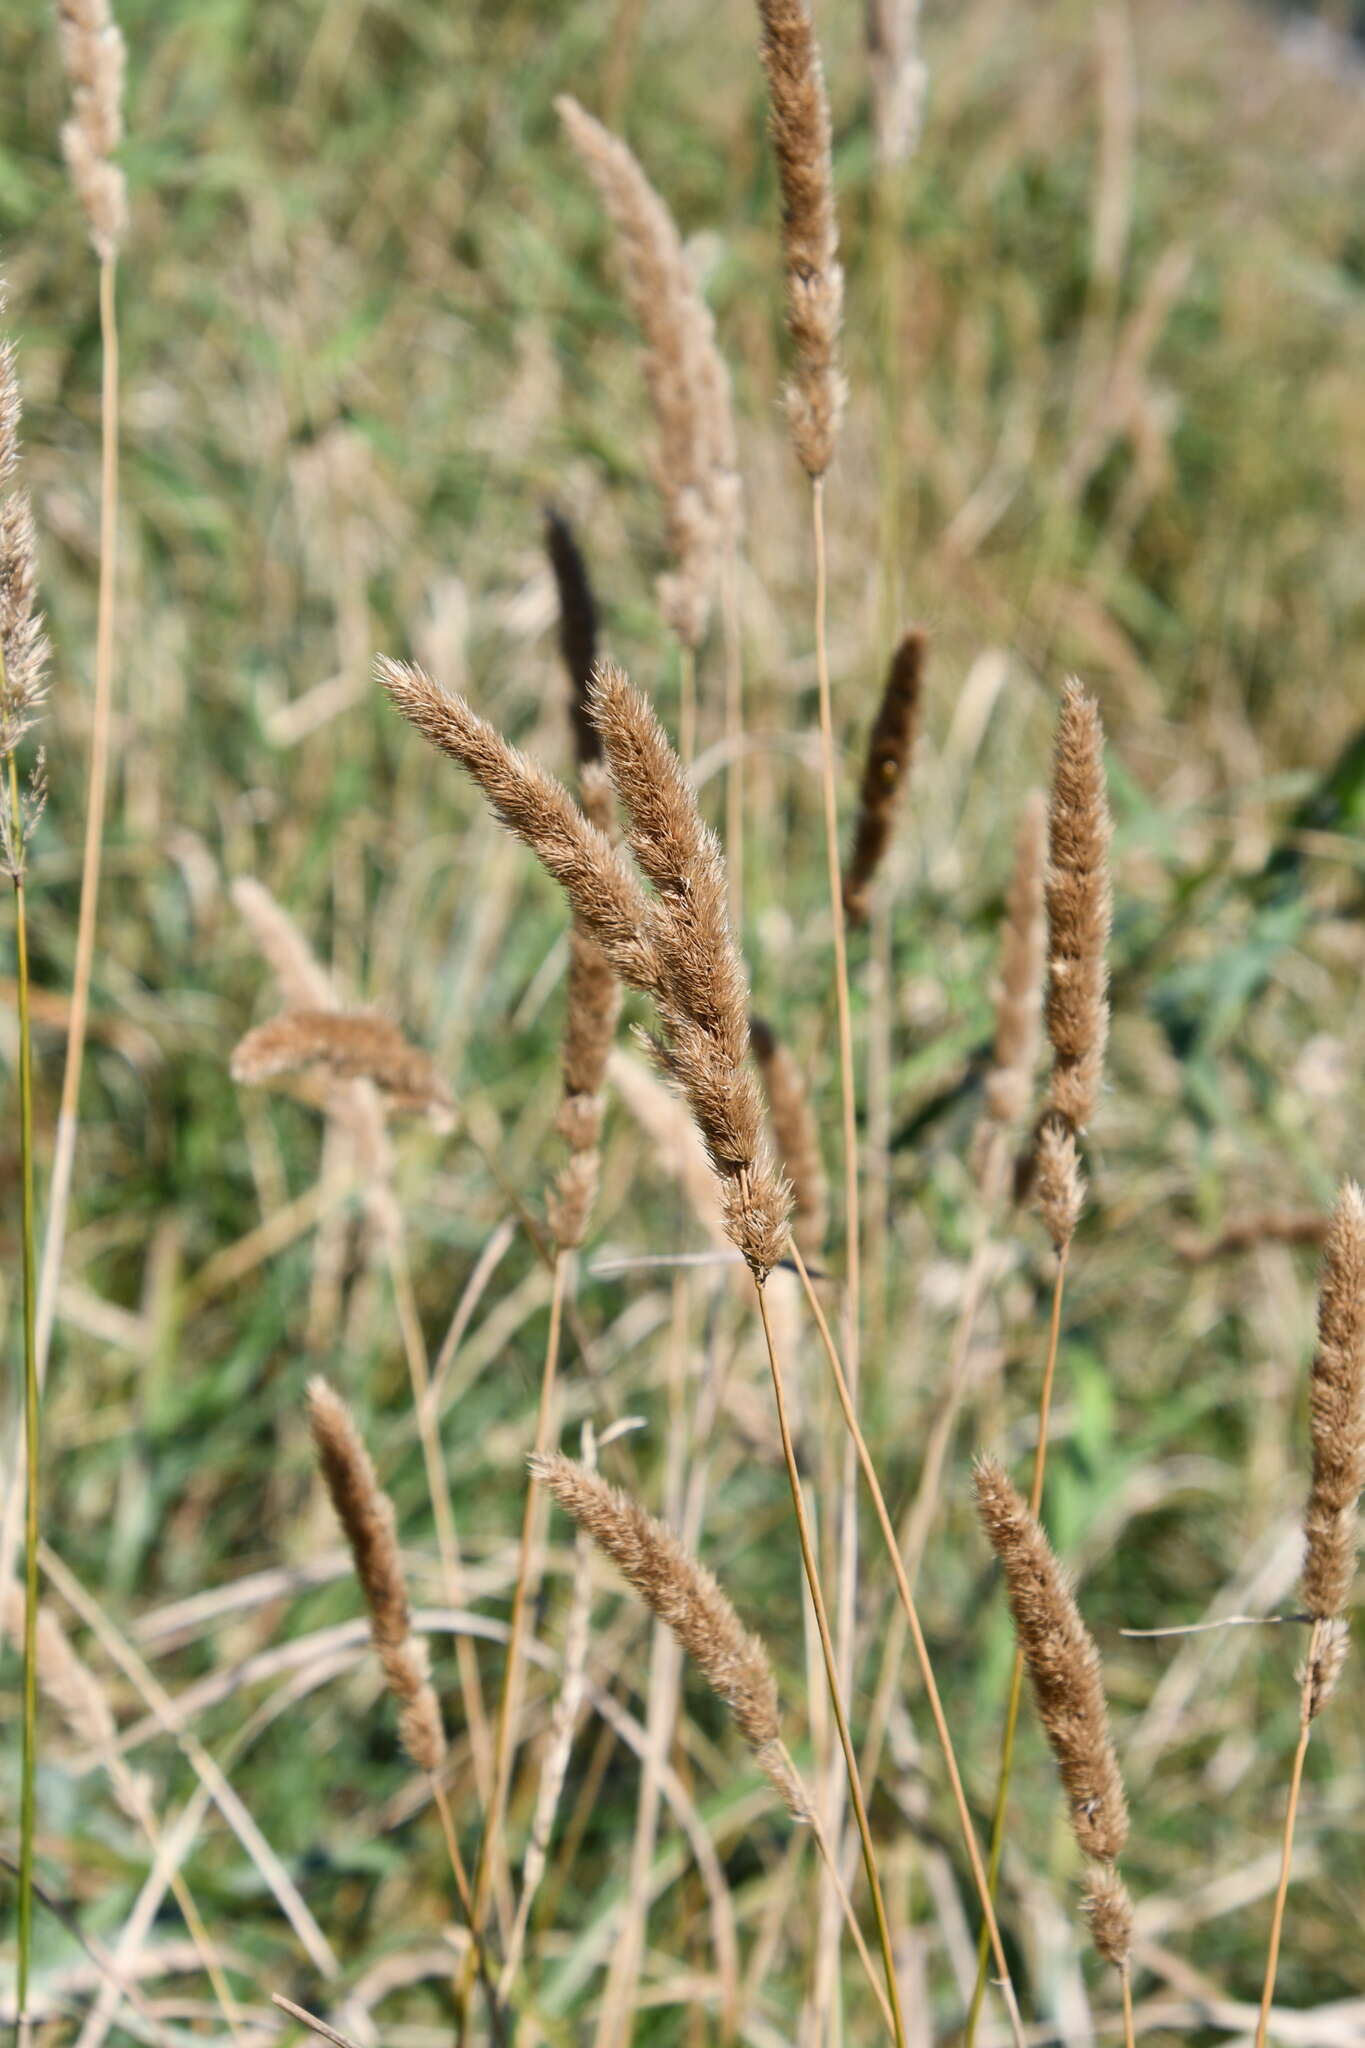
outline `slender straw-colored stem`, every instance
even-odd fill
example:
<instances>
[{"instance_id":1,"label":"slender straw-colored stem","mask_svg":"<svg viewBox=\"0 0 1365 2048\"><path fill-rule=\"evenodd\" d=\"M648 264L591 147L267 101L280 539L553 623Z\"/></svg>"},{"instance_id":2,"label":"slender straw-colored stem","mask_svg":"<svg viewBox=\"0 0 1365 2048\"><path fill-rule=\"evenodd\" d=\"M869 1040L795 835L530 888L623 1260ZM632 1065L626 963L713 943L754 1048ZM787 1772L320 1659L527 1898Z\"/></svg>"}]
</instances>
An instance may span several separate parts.
<instances>
[{"instance_id":1,"label":"slender straw-colored stem","mask_svg":"<svg viewBox=\"0 0 1365 2048\"><path fill-rule=\"evenodd\" d=\"M14 875L16 970L18 992L22 1267L24 1370L25 1531L25 1612L23 1634L23 1674L17 1987L16 1994L17 2024L21 2034L26 2030L32 1938L36 1823L38 1542L40 1465L39 1394L35 1326L35 1248L32 1053L25 887L22 869ZM8 757L10 815L16 844L16 864L22 860L22 820L18 771L13 751Z\"/></svg>"},{"instance_id":2,"label":"slender straw-colored stem","mask_svg":"<svg viewBox=\"0 0 1365 2048\"><path fill-rule=\"evenodd\" d=\"M696 651L685 642L679 641L679 706L678 723L679 757L684 768L690 768L695 757L697 734L696 675Z\"/></svg>"},{"instance_id":3,"label":"slender straw-colored stem","mask_svg":"<svg viewBox=\"0 0 1365 2048\"><path fill-rule=\"evenodd\" d=\"M1322 1627L1320 1620L1314 1620L1310 1635L1301 1690L1299 1736L1292 1765L1283 1833L1281 1866L1274 1904L1264 1980L1254 2048L1265 2048L1274 1996L1286 1903L1291 1874L1295 1830L1304 1769L1312 1725L1311 1711L1314 1674Z\"/></svg>"},{"instance_id":4,"label":"slender straw-colored stem","mask_svg":"<svg viewBox=\"0 0 1365 2048\"><path fill-rule=\"evenodd\" d=\"M78 1127L80 1093L94 955L111 740L118 502L119 358L115 289L117 260L111 253L100 260L99 311L102 356L100 552L98 578L95 680L79 911L64 1073L55 1140L39 1299L37 1345L39 1378L44 1377L54 1320Z\"/></svg>"},{"instance_id":5,"label":"slender straw-colored stem","mask_svg":"<svg viewBox=\"0 0 1365 2048\"><path fill-rule=\"evenodd\" d=\"M1068 1241L1059 1254L1052 1296L1047 1355L1038 1406L1037 1431L1029 1500L1030 1514L1040 1517L1044 1491L1051 1411L1067 1267L1070 1247ZM1023 1651L1016 1645L1012 1666L989 1848L988 1881L993 1902L998 1886L1024 1678ZM987 1955L984 1939L979 1940L977 1977L964 2037L964 2048L973 2047L984 1995Z\"/></svg>"},{"instance_id":6,"label":"slender straw-colored stem","mask_svg":"<svg viewBox=\"0 0 1365 2048\"><path fill-rule=\"evenodd\" d=\"M861 1303L861 1250L855 1080L838 815L836 768L827 641L827 560L824 513L824 479L816 478L812 485L812 516L815 559L815 630L821 746L822 793L835 970L844 1163L846 1262L846 1303L850 1337L848 1368L851 1386L857 1389Z\"/></svg>"},{"instance_id":7,"label":"slender straw-colored stem","mask_svg":"<svg viewBox=\"0 0 1365 2048\"><path fill-rule=\"evenodd\" d=\"M399 1228L386 1232L385 1242L391 1283L407 1363L428 1491L431 1498L443 1576L452 1606L463 1605L463 1566L439 1431L439 1418L432 1394L429 1358ZM456 1641L457 1670L479 1797L487 1804L492 1788L492 1750L473 1640L461 1634Z\"/></svg>"},{"instance_id":8,"label":"slender straw-colored stem","mask_svg":"<svg viewBox=\"0 0 1365 2048\"><path fill-rule=\"evenodd\" d=\"M831 1850L828 1840L816 1814L812 1812L809 1822L818 1851L829 1875L870 1987L889 2031L895 2035L895 2021L846 1887Z\"/></svg>"},{"instance_id":9,"label":"slender straw-colored stem","mask_svg":"<svg viewBox=\"0 0 1365 2048\"><path fill-rule=\"evenodd\" d=\"M1125 1962L1120 1969L1125 2048L1134 2048L1136 2043L1131 1978L1131 1966Z\"/></svg>"},{"instance_id":10,"label":"slender straw-colored stem","mask_svg":"<svg viewBox=\"0 0 1365 2048\"><path fill-rule=\"evenodd\" d=\"M755 1278L755 1287L771 1372L782 1448L792 1497L804 1569L817 1622L831 1705L839 1734L873 1907L891 2011L897 2048L904 2048L905 2034L889 1926L861 1782L840 1685L833 1641L809 1526L789 1422L782 1372L769 1317L764 1285Z\"/></svg>"},{"instance_id":11,"label":"slender straw-colored stem","mask_svg":"<svg viewBox=\"0 0 1365 2048\"><path fill-rule=\"evenodd\" d=\"M540 1488L528 1477L503 1679L496 1727L493 1786L486 1814L474 1884L472 1926L476 1944L481 1941L497 1857L505 1854L502 1838L521 1707L521 1675L527 1620L534 1591L534 1563L541 1512ZM556 1412L555 1391L558 1370L567 1262L565 1251L557 1249L554 1260L549 1323L534 1441L535 1455L544 1457L552 1447Z\"/></svg>"},{"instance_id":12,"label":"slender straw-colored stem","mask_svg":"<svg viewBox=\"0 0 1365 2048\"><path fill-rule=\"evenodd\" d=\"M727 544L722 569L722 621L724 642L726 771L725 784L725 843L730 923L737 940L742 943L744 902L744 756L743 663L738 584L739 561L737 541L732 537Z\"/></svg>"},{"instance_id":13,"label":"slender straw-colored stem","mask_svg":"<svg viewBox=\"0 0 1365 2048\"><path fill-rule=\"evenodd\" d=\"M487 1999L490 2031L498 2048L502 2048L506 2038L498 1998L488 1969L486 1952L481 1939L473 1932L473 1901L467 1871L459 1846L447 1793L439 1777L433 1774L429 1780L458 1896L471 1936L471 1953Z\"/></svg>"},{"instance_id":14,"label":"slender straw-colored stem","mask_svg":"<svg viewBox=\"0 0 1365 2048\"><path fill-rule=\"evenodd\" d=\"M1022 2022L993 1905L934 1671L886 1501L852 1401L849 1382L822 1308L799 1249L793 1243L792 1254L830 1366L843 1416L869 1489L912 1638L926 1696L943 1757L988 1936L1000 1975L1000 1987L1007 2009L1016 2048L1025 2048Z\"/></svg>"}]
</instances>

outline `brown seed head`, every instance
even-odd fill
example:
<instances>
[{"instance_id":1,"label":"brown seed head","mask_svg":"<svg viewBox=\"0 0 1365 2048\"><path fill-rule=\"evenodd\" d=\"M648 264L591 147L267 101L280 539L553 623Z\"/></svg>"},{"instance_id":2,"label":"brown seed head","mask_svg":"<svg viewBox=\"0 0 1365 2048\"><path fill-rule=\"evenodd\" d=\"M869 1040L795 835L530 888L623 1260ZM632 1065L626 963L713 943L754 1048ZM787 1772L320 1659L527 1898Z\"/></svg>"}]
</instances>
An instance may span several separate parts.
<instances>
[{"instance_id":1,"label":"brown seed head","mask_svg":"<svg viewBox=\"0 0 1365 2048\"><path fill-rule=\"evenodd\" d=\"M717 351L713 319L692 277L674 219L629 147L565 94L555 103L567 134L596 187L617 233L629 302L646 340L645 366L658 433L657 479L665 504L673 572L660 580L660 597L669 624L687 645L695 647L704 635L710 610L718 547L737 516L737 493L728 377Z\"/></svg>"},{"instance_id":2,"label":"brown seed head","mask_svg":"<svg viewBox=\"0 0 1365 2048\"><path fill-rule=\"evenodd\" d=\"M1048 1106L1080 1133L1090 1124L1100 1091L1109 1021L1107 951L1112 911L1109 872L1110 823L1103 766L1103 735L1097 705L1074 680L1064 693L1057 734L1049 824L1049 861L1046 886L1049 956L1046 1022L1054 1058Z\"/></svg>"},{"instance_id":3,"label":"brown seed head","mask_svg":"<svg viewBox=\"0 0 1365 2048\"><path fill-rule=\"evenodd\" d=\"M1133 1919L1132 1901L1125 1885L1113 1865L1095 1864L1089 1869L1082 1909L1089 1921L1093 1943L1097 1953L1120 1969L1126 1967L1131 1952Z\"/></svg>"},{"instance_id":4,"label":"brown seed head","mask_svg":"<svg viewBox=\"0 0 1365 2048\"><path fill-rule=\"evenodd\" d=\"M711 1689L723 1701L740 1732L784 1801L803 1800L781 1743L776 1679L763 1641L745 1627L712 1573L688 1552L676 1537L625 1491L562 1454L531 1458L532 1475L546 1484L561 1506L616 1564L624 1576L698 1666Z\"/></svg>"},{"instance_id":5,"label":"brown seed head","mask_svg":"<svg viewBox=\"0 0 1365 2048\"><path fill-rule=\"evenodd\" d=\"M928 636L917 628L904 634L891 659L877 716L871 729L860 791L853 846L843 880L844 911L851 926L865 925L869 914L871 886L891 840L897 803L909 771L919 720Z\"/></svg>"},{"instance_id":6,"label":"brown seed head","mask_svg":"<svg viewBox=\"0 0 1365 2048\"><path fill-rule=\"evenodd\" d=\"M559 636L561 652L570 683L569 711L577 764L580 771L602 760L602 744L587 710L587 691L598 654L598 626L596 602L584 558L569 522L553 507L545 508L545 539L559 599Z\"/></svg>"},{"instance_id":7,"label":"brown seed head","mask_svg":"<svg viewBox=\"0 0 1365 2048\"><path fill-rule=\"evenodd\" d=\"M769 87L771 132L782 190L788 326L796 349L796 366L785 397L798 459L812 478L823 476L832 458L846 393L838 358L843 292L833 188L830 115L819 48L805 0L758 0L762 29L761 52Z\"/></svg>"},{"instance_id":8,"label":"brown seed head","mask_svg":"<svg viewBox=\"0 0 1365 2048\"><path fill-rule=\"evenodd\" d=\"M1317 1646L1311 1661L1311 1680L1308 1693L1308 1717L1310 1721L1320 1713L1336 1689L1349 1652L1350 1644L1350 1629L1347 1621L1338 1618L1320 1623ZM1300 1686L1310 1679L1310 1667L1306 1666L1297 1674Z\"/></svg>"},{"instance_id":9,"label":"brown seed head","mask_svg":"<svg viewBox=\"0 0 1365 2048\"><path fill-rule=\"evenodd\" d=\"M1110 1734L1099 1657L1047 1537L998 1462L985 1457L978 1462L974 1476L978 1511L987 1535L1003 1567L1017 1638L1028 1670L1042 1724L1057 1761L1077 1842L1085 1854L1104 1863L1118 1858L1129 1831L1126 1800Z\"/></svg>"},{"instance_id":10,"label":"brown seed head","mask_svg":"<svg viewBox=\"0 0 1365 2048\"><path fill-rule=\"evenodd\" d=\"M374 1083L392 1109L424 1112L443 1125L449 1125L454 1101L429 1054L409 1043L395 1024L377 1014L301 1009L285 1012L248 1032L233 1051L230 1067L233 1080L253 1086L308 1068L318 1068L335 1081L365 1079Z\"/></svg>"},{"instance_id":11,"label":"brown seed head","mask_svg":"<svg viewBox=\"0 0 1365 2048\"><path fill-rule=\"evenodd\" d=\"M1075 1138L1070 1128L1051 1113L1046 1113L1037 1133L1033 1162L1034 1186L1038 1207L1055 1249L1060 1254L1071 1244L1082 1211L1087 1190L1080 1168Z\"/></svg>"},{"instance_id":12,"label":"brown seed head","mask_svg":"<svg viewBox=\"0 0 1365 2048\"><path fill-rule=\"evenodd\" d=\"M1328 1619L1342 1615L1348 1603L1356 1565L1358 1505L1365 1479L1365 1198L1355 1182L1343 1184L1327 1235L1320 1272L1317 1346L1309 1377L1313 1470L1305 1521L1307 1548L1302 1581L1305 1606L1313 1616Z\"/></svg>"},{"instance_id":13,"label":"brown seed head","mask_svg":"<svg viewBox=\"0 0 1365 2048\"><path fill-rule=\"evenodd\" d=\"M322 1474L335 1511L352 1552L356 1572L369 1613L372 1640L400 1714L400 1739L416 1767L430 1774L438 1770L446 1749L439 1705L430 1681L425 1641L413 1636L391 1499L383 1492L349 1409L324 1378L315 1375L307 1389L310 1426Z\"/></svg>"},{"instance_id":14,"label":"brown seed head","mask_svg":"<svg viewBox=\"0 0 1365 2048\"><path fill-rule=\"evenodd\" d=\"M107 0L57 0L62 59L72 87L72 116L62 127L61 142L77 195L85 212L93 244L102 261L113 255L126 227L126 191L122 171L109 160L122 138L122 98L126 50Z\"/></svg>"},{"instance_id":15,"label":"brown seed head","mask_svg":"<svg viewBox=\"0 0 1365 2048\"><path fill-rule=\"evenodd\" d=\"M1006 915L1002 942L993 1063L985 1085L986 1114L995 1125L1009 1127L1028 1115L1041 1032L1043 986L1047 954L1044 893L1047 834L1046 799L1035 791L1026 803L1017 833L1014 869L1006 900Z\"/></svg>"}]
</instances>

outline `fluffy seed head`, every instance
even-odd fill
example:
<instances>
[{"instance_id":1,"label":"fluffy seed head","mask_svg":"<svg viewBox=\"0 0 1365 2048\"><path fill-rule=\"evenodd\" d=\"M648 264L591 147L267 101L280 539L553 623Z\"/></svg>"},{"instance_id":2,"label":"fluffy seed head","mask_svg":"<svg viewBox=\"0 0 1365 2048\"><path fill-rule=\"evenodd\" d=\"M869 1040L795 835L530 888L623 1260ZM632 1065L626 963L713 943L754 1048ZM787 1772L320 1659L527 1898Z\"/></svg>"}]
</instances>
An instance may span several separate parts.
<instances>
[{"instance_id":1,"label":"fluffy seed head","mask_svg":"<svg viewBox=\"0 0 1365 2048\"><path fill-rule=\"evenodd\" d=\"M844 911L850 924L859 927L867 922L872 884L890 843L898 800L910 767L919 720L928 636L916 628L902 636L889 665L880 706L869 736L853 844L843 882Z\"/></svg>"},{"instance_id":2,"label":"fluffy seed head","mask_svg":"<svg viewBox=\"0 0 1365 2048\"><path fill-rule=\"evenodd\" d=\"M1109 1022L1107 952L1112 912L1109 871L1110 823L1103 764L1103 733L1096 704L1073 679L1064 693L1057 734L1049 822L1049 857L1046 886L1049 957L1046 1021L1054 1058L1048 1106L1080 1134L1093 1118L1101 1084Z\"/></svg>"},{"instance_id":3,"label":"fluffy seed head","mask_svg":"<svg viewBox=\"0 0 1365 2048\"><path fill-rule=\"evenodd\" d=\"M1354 1182L1343 1184L1327 1235L1320 1272L1317 1345L1310 1374L1310 1414L1312 1445L1312 1481L1305 1519L1307 1544L1303 1578L1304 1605L1313 1616L1328 1619L1342 1615L1348 1603L1356 1565L1358 1506L1365 1479L1365 1196Z\"/></svg>"},{"instance_id":4,"label":"fluffy seed head","mask_svg":"<svg viewBox=\"0 0 1365 2048\"><path fill-rule=\"evenodd\" d=\"M445 1128L451 1121L454 1101L429 1054L409 1043L394 1023L377 1014L301 1009L285 1012L248 1032L233 1050L230 1067L233 1080L253 1086L305 1069L318 1068L337 1081L364 1079L373 1082L391 1108L425 1112Z\"/></svg>"},{"instance_id":5,"label":"fluffy seed head","mask_svg":"<svg viewBox=\"0 0 1365 2048\"><path fill-rule=\"evenodd\" d=\"M819 48L805 0L758 0L762 32L760 49L769 87L770 127L782 190L788 326L795 346L796 365L785 396L797 457L812 478L823 476L832 458L846 393L838 358L843 290L833 189L830 115Z\"/></svg>"},{"instance_id":6,"label":"fluffy seed head","mask_svg":"<svg viewBox=\"0 0 1365 2048\"><path fill-rule=\"evenodd\" d=\"M122 98L126 50L107 0L58 0L58 19L63 62L72 88L72 114L61 130L61 142L75 189L87 219L92 242L102 261L112 257L126 228L126 191L122 171L109 160L122 138Z\"/></svg>"},{"instance_id":7,"label":"fluffy seed head","mask_svg":"<svg viewBox=\"0 0 1365 2048\"><path fill-rule=\"evenodd\" d=\"M1093 1944L1098 1954L1119 1968L1126 1967L1131 1952L1133 1919L1133 1910L1131 1898L1119 1874L1111 1865L1095 1864L1089 1869L1082 1909L1089 1922Z\"/></svg>"},{"instance_id":8,"label":"fluffy seed head","mask_svg":"<svg viewBox=\"0 0 1365 2048\"><path fill-rule=\"evenodd\" d=\"M1308 1717L1311 1721L1320 1713L1336 1689L1349 1652L1350 1644L1349 1624L1343 1619L1338 1618L1319 1624L1317 1647L1309 1664L1297 1673L1300 1686L1308 1683Z\"/></svg>"},{"instance_id":9,"label":"fluffy seed head","mask_svg":"<svg viewBox=\"0 0 1365 2048\"><path fill-rule=\"evenodd\" d=\"M1035 1193L1039 1210L1055 1249L1059 1254L1071 1243L1084 1205L1086 1184L1080 1169L1075 1137L1068 1126L1050 1113L1045 1116L1037 1133L1033 1164Z\"/></svg>"},{"instance_id":10,"label":"fluffy seed head","mask_svg":"<svg viewBox=\"0 0 1365 2048\"><path fill-rule=\"evenodd\" d=\"M1043 1727L1056 1757L1077 1842L1084 1853L1100 1862L1113 1862L1123 1849L1128 1829L1126 1801L1111 1738L1098 1654L1046 1535L998 1462L985 1458L978 1462L974 1477L978 1513L1004 1571L1010 1607Z\"/></svg>"},{"instance_id":11,"label":"fluffy seed head","mask_svg":"<svg viewBox=\"0 0 1365 2048\"><path fill-rule=\"evenodd\" d=\"M646 340L645 366L658 435L656 474L666 512L673 571L660 580L660 599L669 625L688 646L698 646L708 623L719 546L736 521L738 503L728 377L717 348L713 320L691 274L674 220L629 147L565 94L556 103L566 134L592 179L616 231L629 302Z\"/></svg>"},{"instance_id":12,"label":"fluffy seed head","mask_svg":"<svg viewBox=\"0 0 1365 2048\"><path fill-rule=\"evenodd\" d=\"M776 1680L763 1641L745 1628L713 1574L689 1553L673 1534L626 1492L577 1462L557 1454L531 1458L531 1470L572 1518L616 1564L624 1576L698 1666L709 1687L719 1696L771 1782L799 1819L806 1816L805 1800L781 1741Z\"/></svg>"},{"instance_id":13,"label":"fluffy seed head","mask_svg":"<svg viewBox=\"0 0 1365 2048\"><path fill-rule=\"evenodd\" d=\"M919 44L920 0L867 0L866 23L875 150L879 164L888 170L907 161L913 155L921 132L929 71L921 56Z\"/></svg>"},{"instance_id":14,"label":"fluffy seed head","mask_svg":"<svg viewBox=\"0 0 1365 2048\"><path fill-rule=\"evenodd\" d=\"M425 1642L413 1636L391 1500L380 1487L372 1463L347 1406L325 1379L317 1375L309 1382L307 1393L310 1425L321 1472L338 1519L350 1548L370 1619L371 1636L391 1692L399 1708L400 1737L412 1762L430 1774L438 1769L445 1753L445 1739L438 1701L430 1681Z\"/></svg>"}]
</instances>

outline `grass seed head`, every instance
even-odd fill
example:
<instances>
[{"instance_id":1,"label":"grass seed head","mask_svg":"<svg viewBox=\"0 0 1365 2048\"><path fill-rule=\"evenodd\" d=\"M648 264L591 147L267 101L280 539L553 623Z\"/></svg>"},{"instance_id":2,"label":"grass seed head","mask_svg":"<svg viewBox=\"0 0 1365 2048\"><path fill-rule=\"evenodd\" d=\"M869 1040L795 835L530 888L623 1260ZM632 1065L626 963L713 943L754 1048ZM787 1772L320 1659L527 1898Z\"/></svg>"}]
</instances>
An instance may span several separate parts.
<instances>
[{"instance_id":1,"label":"grass seed head","mask_svg":"<svg viewBox=\"0 0 1365 2048\"><path fill-rule=\"evenodd\" d=\"M1307 1544L1302 1584L1305 1607L1318 1619L1339 1617L1347 1607L1356 1567L1359 1498L1365 1483L1365 1195L1349 1180L1342 1188L1326 1238L1320 1272L1317 1345L1310 1373L1310 1418L1313 1468L1305 1521Z\"/></svg>"},{"instance_id":2,"label":"grass seed head","mask_svg":"<svg viewBox=\"0 0 1365 2048\"><path fill-rule=\"evenodd\" d=\"M853 843L843 882L845 915L852 926L865 925L869 916L871 888L891 841L899 798L909 772L918 729L928 637L917 628L902 636L889 665L880 706L869 735Z\"/></svg>"},{"instance_id":3,"label":"grass seed head","mask_svg":"<svg viewBox=\"0 0 1365 2048\"><path fill-rule=\"evenodd\" d=\"M1049 964L1045 1019L1054 1057L1048 1106L1079 1134L1091 1123L1101 1087L1109 1020L1107 952L1112 912L1109 861L1111 830L1103 763L1103 733L1096 704L1073 679L1063 697L1056 740L1049 822L1049 850L1046 886Z\"/></svg>"}]
</instances>

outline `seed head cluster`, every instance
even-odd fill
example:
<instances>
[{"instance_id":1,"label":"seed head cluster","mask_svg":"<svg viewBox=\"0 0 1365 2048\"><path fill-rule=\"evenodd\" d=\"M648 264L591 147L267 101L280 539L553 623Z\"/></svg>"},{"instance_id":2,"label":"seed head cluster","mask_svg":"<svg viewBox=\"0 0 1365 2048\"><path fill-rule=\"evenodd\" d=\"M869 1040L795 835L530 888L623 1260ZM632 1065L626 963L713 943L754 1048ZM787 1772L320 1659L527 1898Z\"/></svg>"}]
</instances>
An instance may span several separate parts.
<instances>
[{"instance_id":1,"label":"seed head cluster","mask_svg":"<svg viewBox=\"0 0 1365 2048\"><path fill-rule=\"evenodd\" d=\"M1356 1568L1359 1499L1365 1483L1365 1197L1357 1185L1348 1181L1342 1188L1326 1238L1320 1272L1317 1344L1310 1375L1310 1414L1312 1445L1312 1480L1305 1518L1306 1552L1302 1583L1305 1608L1318 1619L1331 1620L1342 1615L1347 1607Z\"/></svg>"},{"instance_id":2,"label":"seed head cluster","mask_svg":"<svg viewBox=\"0 0 1365 2048\"><path fill-rule=\"evenodd\" d=\"M460 698L447 693L419 668L381 658L378 677L400 711L436 745L468 770L504 823L526 842L568 895L572 908L620 978L653 998L663 1027L655 1056L687 1099L719 1180L728 1233L761 1281L782 1256L789 1228L790 1191L771 1163L764 1131L760 1091L748 1064L747 984L728 926L724 862L715 837L702 822L681 766L647 701L612 664L600 666L589 702L625 816L624 838L635 865L586 817L561 784L517 751Z\"/></svg>"}]
</instances>

